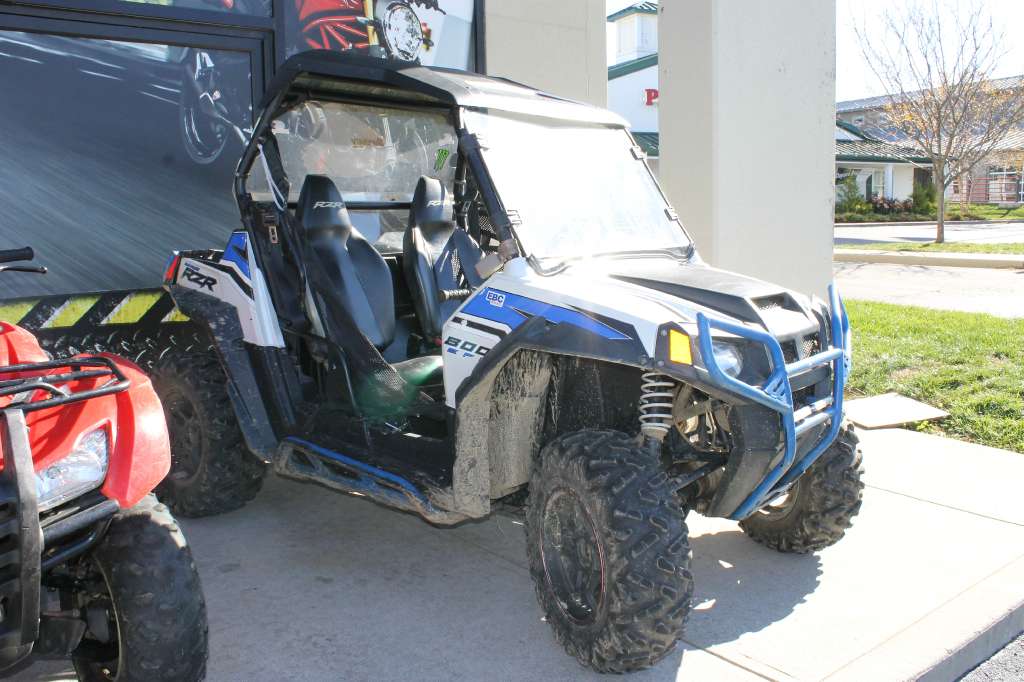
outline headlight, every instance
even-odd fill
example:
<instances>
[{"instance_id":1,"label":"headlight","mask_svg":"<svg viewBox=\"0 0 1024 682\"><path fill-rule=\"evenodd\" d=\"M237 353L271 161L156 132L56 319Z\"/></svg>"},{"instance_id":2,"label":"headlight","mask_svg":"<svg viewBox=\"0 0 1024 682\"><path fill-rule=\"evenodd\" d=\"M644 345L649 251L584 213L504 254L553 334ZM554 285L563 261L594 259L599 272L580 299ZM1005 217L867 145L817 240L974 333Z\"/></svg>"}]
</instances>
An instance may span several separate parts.
<instances>
[{"instance_id":1,"label":"headlight","mask_svg":"<svg viewBox=\"0 0 1024 682\"><path fill-rule=\"evenodd\" d=\"M712 347L715 360L724 373L733 377L737 377L742 369L742 356L738 347L731 343L720 341L714 341Z\"/></svg>"},{"instance_id":2,"label":"headlight","mask_svg":"<svg viewBox=\"0 0 1024 682\"><path fill-rule=\"evenodd\" d=\"M83 493L99 487L105 479L108 466L108 437L105 429L97 429L86 434L70 454L47 468L36 473L36 480L38 507L40 511L52 508Z\"/></svg>"}]
</instances>

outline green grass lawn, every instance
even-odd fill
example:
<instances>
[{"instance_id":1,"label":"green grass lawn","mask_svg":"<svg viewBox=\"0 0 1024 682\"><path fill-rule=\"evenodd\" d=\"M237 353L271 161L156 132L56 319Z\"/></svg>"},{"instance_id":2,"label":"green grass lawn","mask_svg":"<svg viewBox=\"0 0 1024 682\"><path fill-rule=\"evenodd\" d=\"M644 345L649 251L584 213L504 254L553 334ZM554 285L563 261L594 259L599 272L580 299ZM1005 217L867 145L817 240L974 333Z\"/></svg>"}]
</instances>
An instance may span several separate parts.
<instances>
[{"instance_id":1,"label":"green grass lawn","mask_svg":"<svg viewBox=\"0 0 1024 682\"><path fill-rule=\"evenodd\" d=\"M945 242L940 244L932 243L883 242L855 244L836 244L834 248L845 249L864 249L890 251L932 252L972 253L993 254L1013 254L1024 255L1024 243L955 243Z\"/></svg>"},{"instance_id":2,"label":"green grass lawn","mask_svg":"<svg viewBox=\"0 0 1024 682\"><path fill-rule=\"evenodd\" d=\"M1024 218L1024 206L1010 207L1002 207L992 204L969 204L967 212L968 216L974 219L986 219L984 220ZM946 207L947 213L952 219L956 219L960 213L960 205L957 203L948 203Z\"/></svg>"},{"instance_id":3,"label":"green grass lawn","mask_svg":"<svg viewBox=\"0 0 1024 682\"><path fill-rule=\"evenodd\" d=\"M862 301L846 301L853 331L854 367L848 385L848 397L858 397L894 391L948 411L950 417L921 427L925 430L942 433L965 440L1024 453L1024 320L1003 319L988 315L945 311Z\"/></svg>"}]
</instances>

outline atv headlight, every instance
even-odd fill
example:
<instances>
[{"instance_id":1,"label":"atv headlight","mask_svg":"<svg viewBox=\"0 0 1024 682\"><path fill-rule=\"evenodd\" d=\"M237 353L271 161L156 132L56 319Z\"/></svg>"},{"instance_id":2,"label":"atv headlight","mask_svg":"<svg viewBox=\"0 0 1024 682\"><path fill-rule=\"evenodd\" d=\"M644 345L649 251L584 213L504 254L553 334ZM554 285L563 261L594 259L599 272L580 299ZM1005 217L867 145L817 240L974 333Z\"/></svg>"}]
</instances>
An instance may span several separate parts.
<instances>
[{"instance_id":1,"label":"atv headlight","mask_svg":"<svg viewBox=\"0 0 1024 682\"><path fill-rule=\"evenodd\" d=\"M104 481L108 466L108 437L105 429L100 428L90 432L83 436L70 454L43 470L36 473L37 500L39 511L50 509L83 493L99 487Z\"/></svg>"},{"instance_id":2,"label":"atv headlight","mask_svg":"<svg viewBox=\"0 0 1024 682\"><path fill-rule=\"evenodd\" d=\"M715 361L719 368L726 374L733 377L737 377L741 372L743 363L740 349L732 343L721 341L713 341L712 348Z\"/></svg>"}]
</instances>

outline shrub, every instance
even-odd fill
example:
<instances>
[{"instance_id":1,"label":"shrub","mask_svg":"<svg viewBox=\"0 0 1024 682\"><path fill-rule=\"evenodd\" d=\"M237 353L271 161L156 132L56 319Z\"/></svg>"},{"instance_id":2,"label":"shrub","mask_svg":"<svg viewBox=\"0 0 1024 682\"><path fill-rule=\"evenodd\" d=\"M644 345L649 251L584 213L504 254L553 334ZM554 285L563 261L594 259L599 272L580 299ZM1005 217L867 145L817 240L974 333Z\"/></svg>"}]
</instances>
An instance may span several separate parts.
<instances>
[{"instance_id":1,"label":"shrub","mask_svg":"<svg viewBox=\"0 0 1024 682\"><path fill-rule=\"evenodd\" d=\"M913 211L920 214L935 214L937 207L936 189L933 183L915 183L914 186L911 199Z\"/></svg>"},{"instance_id":2,"label":"shrub","mask_svg":"<svg viewBox=\"0 0 1024 682\"><path fill-rule=\"evenodd\" d=\"M865 201L858 188L855 176L850 175L843 178L836 183L836 203L835 210L836 214L864 213L868 212L870 205Z\"/></svg>"}]
</instances>

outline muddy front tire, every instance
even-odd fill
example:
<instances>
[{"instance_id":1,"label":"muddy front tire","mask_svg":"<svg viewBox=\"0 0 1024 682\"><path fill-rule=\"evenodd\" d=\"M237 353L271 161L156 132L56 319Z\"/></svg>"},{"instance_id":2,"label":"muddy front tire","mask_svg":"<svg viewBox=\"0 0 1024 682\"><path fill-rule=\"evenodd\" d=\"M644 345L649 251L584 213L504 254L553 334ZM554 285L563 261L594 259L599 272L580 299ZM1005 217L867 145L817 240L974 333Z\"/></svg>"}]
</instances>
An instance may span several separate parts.
<instances>
[{"instance_id":1,"label":"muddy front tire","mask_svg":"<svg viewBox=\"0 0 1024 682\"><path fill-rule=\"evenodd\" d=\"M176 352L172 350L156 363L151 378L163 405L171 443L172 465L168 475L156 490L157 496L177 514L184 517L200 517L218 514L240 508L255 497L261 488L267 467L246 449L225 384L225 375L219 360L212 351Z\"/></svg>"},{"instance_id":2,"label":"muddy front tire","mask_svg":"<svg viewBox=\"0 0 1024 682\"><path fill-rule=\"evenodd\" d=\"M600 672L622 673L650 667L669 654L680 638L690 609L693 587L685 512L681 509L671 481L650 454L637 446L635 438L620 432L587 430L559 437L543 449L532 473L526 519L527 551L532 579L546 619L565 650L586 666Z\"/></svg>"},{"instance_id":3,"label":"muddy front tire","mask_svg":"<svg viewBox=\"0 0 1024 682\"><path fill-rule=\"evenodd\" d=\"M165 506L149 496L135 506L120 512L114 517L104 538L84 561L89 583L95 587L82 596L90 628L71 658L79 679L88 682L196 682L204 678L208 653L208 629L205 603L198 574L189 549L177 524Z\"/></svg>"},{"instance_id":4,"label":"muddy front tire","mask_svg":"<svg viewBox=\"0 0 1024 682\"><path fill-rule=\"evenodd\" d=\"M852 524L852 520L860 510L864 485L861 479L863 471L859 440L851 425L844 425L835 441L806 472L783 501L756 512L740 522L740 526L747 535L756 541L778 551L788 553L808 553L821 550L838 542Z\"/></svg>"}]
</instances>

